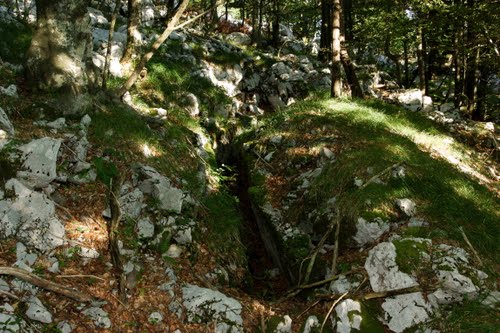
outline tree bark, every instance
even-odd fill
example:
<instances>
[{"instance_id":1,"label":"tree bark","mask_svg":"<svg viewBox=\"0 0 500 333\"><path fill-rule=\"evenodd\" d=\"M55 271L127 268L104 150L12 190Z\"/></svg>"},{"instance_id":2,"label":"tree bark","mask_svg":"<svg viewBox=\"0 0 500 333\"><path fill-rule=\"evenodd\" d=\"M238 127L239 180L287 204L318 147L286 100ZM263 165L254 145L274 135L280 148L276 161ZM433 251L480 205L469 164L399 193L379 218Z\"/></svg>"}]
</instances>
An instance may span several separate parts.
<instances>
[{"instance_id":1,"label":"tree bark","mask_svg":"<svg viewBox=\"0 0 500 333\"><path fill-rule=\"evenodd\" d=\"M149 51L145 54L143 56L136 67L131 75L128 79L117 92L117 96L121 98L134 84L137 80L140 73L147 63L152 57L157 50L175 29L178 22L180 18L186 9L189 3L189 0L183 0L178 9L172 18L169 22L166 28L162 34L158 38L151 47Z\"/></svg>"},{"instance_id":2,"label":"tree bark","mask_svg":"<svg viewBox=\"0 0 500 333\"><path fill-rule=\"evenodd\" d=\"M417 50L418 73L419 81L419 88L423 96L424 95L425 95L426 90L425 83L425 66L423 50L423 34L422 29L420 26L418 29L419 44Z\"/></svg>"},{"instance_id":3,"label":"tree bark","mask_svg":"<svg viewBox=\"0 0 500 333\"><path fill-rule=\"evenodd\" d=\"M391 35L392 34L387 34L385 41L384 50L385 55L394 63L395 67L395 71L396 79L398 86L402 86L402 74L400 60L400 56L392 53L390 49Z\"/></svg>"},{"instance_id":4,"label":"tree bark","mask_svg":"<svg viewBox=\"0 0 500 333\"><path fill-rule=\"evenodd\" d=\"M89 81L88 70L92 68L91 56L92 52L92 45L90 27L90 21L87 10L90 0L62 0L58 1L46 0L36 0L37 16L37 25L27 54L26 75L28 81L43 90L55 90L62 89L67 90L76 95L83 93L87 90Z\"/></svg>"},{"instance_id":5,"label":"tree bark","mask_svg":"<svg viewBox=\"0 0 500 333\"><path fill-rule=\"evenodd\" d=\"M467 114L471 117L474 111L475 101L476 77L477 64L478 54L478 48L475 47L476 42L475 39L474 22L473 24L472 14L474 9L474 0L467 0L466 5L468 6L470 11L468 20L467 21L467 51L466 64L464 86L464 93L466 100L467 110Z\"/></svg>"},{"instance_id":6,"label":"tree bark","mask_svg":"<svg viewBox=\"0 0 500 333\"><path fill-rule=\"evenodd\" d=\"M111 55L113 40L114 30L116 22L118 11L120 4L120 0L116 0L115 3L115 7L113 11L110 25L108 41L107 50L105 59L105 63L102 80L102 90L106 90L107 86L107 82L109 74L109 68L111 59Z\"/></svg>"},{"instance_id":7,"label":"tree bark","mask_svg":"<svg viewBox=\"0 0 500 333\"><path fill-rule=\"evenodd\" d=\"M140 14L141 0L128 0L128 10L127 33L127 41L123 56L120 62L124 64L130 61L132 57L136 50L136 48L140 41L136 38L141 35L140 34L138 29L140 21ZM173 1L171 5L173 6ZM169 11L170 13L170 6Z\"/></svg>"},{"instance_id":8,"label":"tree bark","mask_svg":"<svg viewBox=\"0 0 500 333\"><path fill-rule=\"evenodd\" d=\"M340 39L341 9L341 5L340 0L333 0L332 19L332 28L333 26L332 35L332 74L331 97L336 98L341 96L341 43Z\"/></svg>"},{"instance_id":9,"label":"tree bark","mask_svg":"<svg viewBox=\"0 0 500 333\"><path fill-rule=\"evenodd\" d=\"M276 47L278 47L280 42L280 12L279 14L280 9L280 5L279 0L274 0L273 3L274 8L273 9L272 33L272 44Z\"/></svg>"},{"instance_id":10,"label":"tree bark","mask_svg":"<svg viewBox=\"0 0 500 333\"><path fill-rule=\"evenodd\" d=\"M472 119L478 121L484 121L486 116L486 101L488 86L488 80L490 73L490 68L485 64L481 64L479 67L479 78L477 86L477 90L476 107L472 115Z\"/></svg>"},{"instance_id":11,"label":"tree bark","mask_svg":"<svg viewBox=\"0 0 500 333\"><path fill-rule=\"evenodd\" d=\"M321 27L320 44L320 48L318 56L320 61L329 61L331 58L332 36L333 27L332 26L332 4L331 0L321 0Z\"/></svg>"}]
</instances>

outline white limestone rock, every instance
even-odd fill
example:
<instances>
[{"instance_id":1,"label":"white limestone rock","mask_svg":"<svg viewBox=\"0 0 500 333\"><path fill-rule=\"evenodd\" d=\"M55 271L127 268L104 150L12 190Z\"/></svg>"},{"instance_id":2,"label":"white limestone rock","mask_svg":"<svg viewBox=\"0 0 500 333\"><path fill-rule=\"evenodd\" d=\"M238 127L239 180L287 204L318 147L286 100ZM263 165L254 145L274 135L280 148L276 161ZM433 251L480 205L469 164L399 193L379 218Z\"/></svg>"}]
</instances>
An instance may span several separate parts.
<instances>
[{"instance_id":1,"label":"white limestone rock","mask_svg":"<svg viewBox=\"0 0 500 333\"><path fill-rule=\"evenodd\" d=\"M119 201L122 212L124 218L130 217L129 218L135 219L139 218L141 211L143 203L144 195L140 189L136 189L120 197Z\"/></svg>"},{"instance_id":2,"label":"white limestone rock","mask_svg":"<svg viewBox=\"0 0 500 333\"><path fill-rule=\"evenodd\" d=\"M335 321L337 330L338 333L351 333L351 331L357 331L360 329L362 320L361 311L361 304L357 301L350 299L346 299L339 304L335 307L336 315Z\"/></svg>"},{"instance_id":3,"label":"white limestone rock","mask_svg":"<svg viewBox=\"0 0 500 333\"><path fill-rule=\"evenodd\" d=\"M57 327L61 332L62 333L71 333L73 331L73 327L72 326L69 322L65 321L62 321L58 323Z\"/></svg>"},{"instance_id":4,"label":"white limestone rock","mask_svg":"<svg viewBox=\"0 0 500 333\"><path fill-rule=\"evenodd\" d=\"M46 124L47 127L58 130L59 129L64 129L62 128L66 127L66 120L64 117L60 117L53 121Z\"/></svg>"},{"instance_id":5,"label":"white limestone rock","mask_svg":"<svg viewBox=\"0 0 500 333\"><path fill-rule=\"evenodd\" d=\"M0 291L8 291L6 292L10 291L10 287L8 283L4 280L0 278Z\"/></svg>"},{"instance_id":6,"label":"white limestone rock","mask_svg":"<svg viewBox=\"0 0 500 333\"><path fill-rule=\"evenodd\" d=\"M429 316L432 312L431 306L424 299L421 292L412 293L386 298L382 306L385 312L385 320L387 323L390 330L397 333L401 333L407 329L418 324L426 322L429 318Z\"/></svg>"},{"instance_id":7,"label":"white limestone rock","mask_svg":"<svg viewBox=\"0 0 500 333\"><path fill-rule=\"evenodd\" d=\"M238 301L219 292L189 284L182 288L183 298L183 304L185 308L188 322L197 322L201 323L216 322L215 333L236 333L243 332L243 321L241 316L242 306Z\"/></svg>"},{"instance_id":8,"label":"white limestone rock","mask_svg":"<svg viewBox=\"0 0 500 333\"><path fill-rule=\"evenodd\" d=\"M21 323L20 325L21 320L20 318L13 314L0 312L0 332L20 332L21 330Z\"/></svg>"},{"instance_id":9,"label":"white limestone rock","mask_svg":"<svg viewBox=\"0 0 500 333\"><path fill-rule=\"evenodd\" d=\"M28 305L28 308L26 312L26 315L29 319L41 322L47 324L52 323L52 317L51 313L47 310L40 300L36 297L32 297L27 301Z\"/></svg>"},{"instance_id":10,"label":"white limestone rock","mask_svg":"<svg viewBox=\"0 0 500 333\"><path fill-rule=\"evenodd\" d=\"M58 153L61 145L62 140L45 137L43 138L34 140L27 144L17 148L22 152L21 160L23 163L20 170L16 175L28 185L34 188L39 188L44 187L51 183L57 176L56 166Z\"/></svg>"},{"instance_id":11,"label":"white limestone rock","mask_svg":"<svg viewBox=\"0 0 500 333\"><path fill-rule=\"evenodd\" d=\"M353 237L357 244L361 247L367 244L372 243L381 237L382 235L390 230L390 225L379 218L374 219L372 222L369 222L364 219L360 217L357 221L356 226L357 231L355 236Z\"/></svg>"},{"instance_id":12,"label":"white limestone rock","mask_svg":"<svg viewBox=\"0 0 500 333\"><path fill-rule=\"evenodd\" d=\"M87 7L87 10L91 20L91 24L92 26L99 25L108 25L109 23L107 19L100 10L91 7Z\"/></svg>"},{"instance_id":13,"label":"white limestone rock","mask_svg":"<svg viewBox=\"0 0 500 333\"><path fill-rule=\"evenodd\" d=\"M416 205L412 200L407 198L402 198L404 199L397 199L395 202L396 207L402 212L405 216L410 217L414 216L416 213Z\"/></svg>"},{"instance_id":14,"label":"white limestone rock","mask_svg":"<svg viewBox=\"0 0 500 333\"><path fill-rule=\"evenodd\" d=\"M286 314L283 318L283 321L279 322L277 326L273 331L273 333L292 333L292 319L287 315Z\"/></svg>"},{"instance_id":15,"label":"white limestone rock","mask_svg":"<svg viewBox=\"0 0 500 333\"><path fill-rule=\"evenodd\" d=\"M168 257L173 258L179 258L181 255L183 251L181 247L176 244L171 244L168 249L166 253L165 253Z\"/></svg>"},{"instance_id":16,"label":"white limestone rock","mask_svg":"<svg viewBox=\"0 0 500 333\"><path fill-rule=\"evenodd\" d=\"M192 231L191 227L185 227L183 228L178 230L175 235L174 238L178 244L183 245L190 244L192 241Z\"/></svg>"},{"instance_id":17,"label":"white limestone rock","mask_svg":"<svg viewBox=\"0 0 500 333\"><path fill-rule=\"evenodd\" d=\"M111 327L112 325L111 321L107 312L102 309L103 308L93 306L81 312L87 316L93 321L95 326L98 328L102 328L107 329Z\"/></svg>"},{"instance_id":18,"label":"white limestone rock","mask_svg":"<svg viewBox=\"0 0 500 333\"><path fill-rule=\"evenodd\" d=\"M359 286L359 282L353 281L349 281L345 275L339 275L339 277L330 284L330 292L332 292L332 294L342 294L346 292L350 291L358 286Z\"/></svg>"},{"instance_id":19,"label":"white limestone rock","mask_svg":"<svg viewBox=\"0 0 500 333\"><path fill-rule=\"evenodd\" d=\"M228 41L238 45L246 46L251 44L251 40L250 36L244 33L238 32L234 32L227 35L226 38Z\"/></svg>"},{"instance_id":20,"label":"white limestone rock","mask_svg":"<svg viewBox=\"0 0 500 333\"><path fill-rule=\"evenodd\" d=\"M15 131L14 132L14 128L5 111L0 107L0 131L5 131L8 136L13 136ZM1 140L1 135L0 138Z\"/></svg>"},{"instance_id":21,"label":"white limestone rock","mask_svg":"<svg viewBox=\"0 0 500 333\"><path fill-rule=\"evenodd\" d=\"M320 328L321 325L317 317L313 315L307 318L305 322L304 329L302 333L312 333L313 329L316 328L316 329Z\"/></svg>"},{"instance_id":22,"label":"white limestone rock","mask_svg":"<svg viewBox=\"0 0 500 333\"><path fill-rule=\"evenodd\" d=\"M163 315L159 312L154 312L150 314L149 318L149 322L153 323L154 324L161 323L159 322L163 321Z\"/></svg>"},{"instance_id":23,"label":"white limestone rock","mask_svg":"<svg viewBox=\"0 0 500 333\"><path fill-rule=\"evenodd\" d=\"M17 91L17 86L13 84L12 84L5 88L0 86L0 93L14 98L18 98L19 97Z\"/></svg>"},{"instance_id":24,"label":"white limestone rock","mask_svg":"<svg viewBox=\"0 0 500 333\"><path fill-rule=\"evenodd\" d=\"M49 199L45 194L33 191L25 186L16 179L10 179L5 186L6 190L10 190L15 194L15 198L0 201L0 237L7 237L17 235L18 240L22 242L29 247L33 247L43 252L47 252L64 243L65 230L63 226L56 216L55 207L54 202Z\"/></svg>"},{"instance_id":25,"label":"white limestone rock","mask_svg":"<svg viewBox=\"0 0 500 333\"><path fill-rule=\"evenodd\" d=\"M97 250L91 248L81 247L80 250L80 254L79 252L80 257L88 259L95 259L99 258L100 254L99 253Z\"/></svg>"},{"instance_id":26,"label":"white limestone rock","mask_svg":"<svg viewBox=\"0 0 500 333\"><path fill-rule=\"evenodd\" d=\"M406 288L413 287L418 285L417 281L412 276L400 271L396 262L396 249L393 243L389 242L384 242L379 244L369 251L369 254L364 266L368 274L373 291L377 292L381 292Z\"/></svg>"},{"instance_id":27,"label":"white limestone rock","mask_svg":"<svg viewBox=\"0 0 500 333\"><path fill-rule=\"evenodd\" d=\"M423 102L423 97L422 92L418 89L414 89L412 90L408 90L401 93L397 96L397 99L400 104L405 108L411 111L417 111L421 109Z\"/></svg>"},{"instance_id":28,"label":"white limestone rock","mask_svg":"<svg viewBox=\"0 0 500 333\"><path fill-rule=\"evenodd\" d=\"M150 220L148 217L140 219L137 223L137 234L140 239L149 238L153 237L154 235L154 225Z\"/></svg>"},{"instance_id":29,"label":"white limestone rock","mask_svg":"<svg viewBox=\"0 0 500 333\"><path fill-rule=\"evenodd\" d=\"M141 174L147 178L139 183L139 189L145 194L151 195L159 201L159 208L163 210L170 211L177 213L181 212L184 199L184 195L183 191L171 185L171 183L169 179L161 175L153 168L146 166L142 166L140 170Z\"/></svg>"}]
</instances>

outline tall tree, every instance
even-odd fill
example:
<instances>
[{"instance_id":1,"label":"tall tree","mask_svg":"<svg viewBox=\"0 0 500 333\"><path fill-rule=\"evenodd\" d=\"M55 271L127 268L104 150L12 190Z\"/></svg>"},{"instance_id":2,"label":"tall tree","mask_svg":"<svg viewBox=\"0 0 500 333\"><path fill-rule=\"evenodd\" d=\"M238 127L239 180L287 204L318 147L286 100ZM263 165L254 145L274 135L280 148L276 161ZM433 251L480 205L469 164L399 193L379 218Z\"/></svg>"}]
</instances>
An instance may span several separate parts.
<instances>
[{"instance_id":1,"label":"tall tree","mask_svg":"<svg viewBox=\"0 0 500 333\"><path fill-rule=\"evenodd\" d=\"M91 59L92 46L90 28L90 21L87 11L90 0L62 0L58 1L48 0L36 0L37 16L36 28L27 54L26 71L28 82L32 83L39 88L44 90L65 89L76 95L86 91L88 87L90 70L92 66Z\"/></svg>"},{"instance_id":2,"label":"tall tree","mask_svg":"<svg viewBox=\"0 0 500 333\"><path fill-rule=\"evenodd\" d=\"M332 17L332 68L331 73L332 73L331 96L333 98L341 96L341 35L341 0L333 0Z\"/></svg>"},{"instance_id":3,"label":"tall tree","mask_svg":"<svg viewBox=\"0 0 500 333\"><path fill-rule=\"evenodd\" d=\"M321 15L320 48L318 56L321 61L329 61L331 58L332 36L333 29L332 24L332 0L321 0Z\"/></svg>"},{"instance_id":4,"label":"tall tree","mask_svg":"<svg viewBox=\"0 0 500 333\"><path fill-rule=\"evenodd\" d=\"M139 33L140 16L141 0L128 0L127 5L128 9L127 32L127 40L123 56L122 55L121 63L126 63L130 61L133 55L136 51L137 46L140 44L140 31Z\"/></svg>"}]
</instances>

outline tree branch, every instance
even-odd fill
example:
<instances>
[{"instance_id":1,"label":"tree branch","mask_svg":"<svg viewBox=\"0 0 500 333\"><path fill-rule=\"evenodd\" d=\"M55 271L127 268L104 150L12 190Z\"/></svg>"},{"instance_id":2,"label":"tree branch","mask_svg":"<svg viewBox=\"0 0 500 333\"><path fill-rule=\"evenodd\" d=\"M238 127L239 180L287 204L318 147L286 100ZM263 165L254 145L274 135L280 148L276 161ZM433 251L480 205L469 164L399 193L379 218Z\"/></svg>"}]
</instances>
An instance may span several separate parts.
<instances>
[{"instance_id":1,"label":"tree branch","mask_svg":"<svg viewBox=\"0 0 500 333\"><path fill-rule=\"evenodd\" d=\"M7 275L16 277L23 280L36 286L62 295L72 299L79 302L89 302L93 299L90 295L81 293L51 281L39 277L25 270L17 268L9 267L0 267L0 275Z\"/></svg>"}]
</instances>

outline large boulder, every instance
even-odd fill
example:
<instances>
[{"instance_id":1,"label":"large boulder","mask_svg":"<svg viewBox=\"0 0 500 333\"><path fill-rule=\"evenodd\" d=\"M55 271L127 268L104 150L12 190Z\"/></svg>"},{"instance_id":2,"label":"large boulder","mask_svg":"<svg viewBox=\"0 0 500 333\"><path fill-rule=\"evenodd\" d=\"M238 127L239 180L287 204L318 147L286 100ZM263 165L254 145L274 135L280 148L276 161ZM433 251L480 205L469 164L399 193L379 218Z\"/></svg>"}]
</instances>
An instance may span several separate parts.
<instances>
[{"instance_id":1,"label":"large boulder","mask_svg":"<svg viewBox=\"0 0 500 333\"><path fill-rule=\"evenodd\" d=\"M411 276L399 270L399 268L396 262L396 248L394 244L390 242L383 242L371 249L365 263L365 268L368 274L372 289L376 292L381 292L418 286L417 281Z\"/></svg>"},{"instance_id":2,"label":"large boulder","mask_svg":"<svg viewBox=\"0 0 500 333\"><path fill-rule=\"evenodd\" d=\"M227 40L235 44L239 45L246 46L251 44L251 37L246 34L239 32L235 32L228 34L226 37Z\"/></svg>"},{"instance_id":3,"label":"large boulder","mask_svg":"<svg viewBox=\"0 0 500 333\"><path fill-rule=\"evenodd\" d=\"M158 173L154 168L146 166L141 166L139 170L140 175L144 178L139 184L139 189L145 194L150 195L158 201L160 209L177 213L181 212L185 195L184 195L183 191L173 186L168 178L165 177Z\"/></svg>"},{"instance_id":4,"label":"large boulder","mask_svg":"<svg viewBox=\"0 0 500 333\"><path fill-rule=\"evenodd\" d=\"M44 187L51 183L57 176L56 166L59 149L63 140L46 137L44 138L34 140L27 144L19 147L18 148L22 153L21 159L22 163L21 169L17 175L24 183L34 188L39 188Z\"/></svg>"},{"instance_id":5,"label":"large boulder","mask_svg":"<svg viewBox=\"0 0 500 333\"><path fill-rule=\"evenodd\" d=\"M64 240L65 230L62 224L56 216L55 207L54 202L49 199L45 194L31 190L16 179L11 179L5 184L5 189L16 196L0 201L0 237L4 237L15 236L26 245L34 248L42 252L47 252L63 244Z\"/></svg>"},{"instance_id":6,"label":"large boulder","mask_svg":"<svg viewBox=\"0 0 500 333\"><path fill-rule=\"evenodd\" d=\"M243 321L241 316L242 306L238 301L219 292L189 284L182 288L183 296L183 304L186 310L187 318L188 322L197 322L201 323L216 322L215 333L234 333L243 332Z\"/></svg>"},{"instance_id":7,"label":"large boulder","mask_svg":"<svg viewBox=\"0 0 500 333\"><path fill-rule=\"evenodd\" d=\"M6 140L10 137L14 135L14 128L7 115L4 110L0 107L0 150L4 144L5 146Z\"/></svg>"},{"instance_id":8,"label":"large boulder","mask_svg":"<svg viewBox=\"0 0 500 333\"><path fill-rule=\"evenodd\" d=\"M429 319L429 315L433 312L429 303L424 298L421 292L416 292L408 294L399 295L385 299L385 300L382 306L385 312L385 320L389 328L393 332L400 333L413 326L425 322Z\"/></svg>"}]
</instances>

